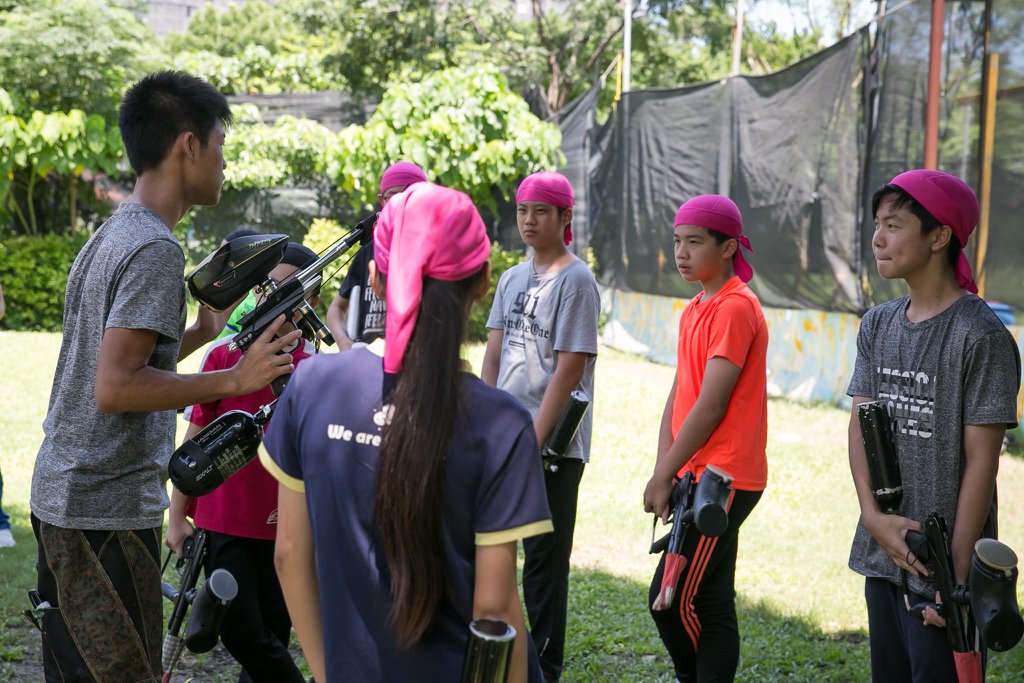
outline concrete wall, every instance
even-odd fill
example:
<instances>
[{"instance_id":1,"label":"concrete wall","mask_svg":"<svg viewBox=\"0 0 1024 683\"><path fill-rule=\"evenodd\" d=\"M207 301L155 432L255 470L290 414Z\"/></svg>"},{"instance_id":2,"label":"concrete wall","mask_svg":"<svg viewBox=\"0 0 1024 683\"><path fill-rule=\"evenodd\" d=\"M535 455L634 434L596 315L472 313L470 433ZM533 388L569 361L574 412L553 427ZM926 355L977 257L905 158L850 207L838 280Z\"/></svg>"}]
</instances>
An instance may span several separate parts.
<instances>
[{"instance_id":1,"label":"concrete wall","mask_svg":"<svg viewBox=\"0 0 1024 683\"><path fill-rule=\"evenodd\" d=\"M847 407L851 404L845 392L853 370L860 319L854 315L811 310L767 309L764 310L770 338L767 356L769 394L801 400L821 400ZM602 291L605 310L609 315L603 334L603 341L611 347L643 355L657 362L674 365L679 317L689 300L610 289ZM1009 328L1023 354L1024 327L1016 325ZM1024 393L1018 393L1018 416L1024 415ZM1024 430L1017 428L1016 437L1024 439Z\"/></svg>"}]
</instances>

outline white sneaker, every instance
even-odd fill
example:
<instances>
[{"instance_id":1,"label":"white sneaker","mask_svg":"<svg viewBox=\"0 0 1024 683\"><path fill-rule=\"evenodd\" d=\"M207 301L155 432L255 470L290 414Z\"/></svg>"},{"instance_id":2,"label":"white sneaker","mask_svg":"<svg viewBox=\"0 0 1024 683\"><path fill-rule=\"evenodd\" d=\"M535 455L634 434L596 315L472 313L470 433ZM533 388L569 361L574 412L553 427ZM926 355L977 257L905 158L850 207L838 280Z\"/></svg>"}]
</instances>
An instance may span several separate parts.
<instances>
[{"instance_id":1,"label":"white sneaker","mask_svg":"<svg viewBox=\"0 0 1024 683\"><path fill-rule=\"evenodd\" d=\"M10 529L0 529L0 548L7 547L12 547L17 544L14 539Z\"/></svg>"}]
</instances>

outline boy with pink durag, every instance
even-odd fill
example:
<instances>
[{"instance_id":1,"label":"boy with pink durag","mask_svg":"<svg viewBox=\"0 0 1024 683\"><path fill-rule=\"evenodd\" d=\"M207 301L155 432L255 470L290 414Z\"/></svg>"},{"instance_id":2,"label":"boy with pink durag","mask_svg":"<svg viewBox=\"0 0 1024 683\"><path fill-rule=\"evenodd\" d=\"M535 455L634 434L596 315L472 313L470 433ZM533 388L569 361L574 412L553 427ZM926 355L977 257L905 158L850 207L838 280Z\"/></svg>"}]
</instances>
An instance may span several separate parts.
<instances>
[{"instance_id":1,"label":"boy with pink durag","mask_svg":"<svg viewBox=\"0 0 1024 683\"><path fill-rule=\"evenodd\" d=\"M935 170L917 169L901 173L876 191L871 201L875 224L871 245L879 276L905 280L909 295L871 308L863 317L857 339L857 357L848 392L854 403L850 422L849 461L861 511L850 554L849 568L864 576L873 681L957 681L954 656L940 616L928 607L917 617L908 608L935 600L936 590L928 574L905 542L906 531L919 530L929 514L938 513L949 527L956 583L964 584L976 540L996 535L995 483L1004 431L1016 425L1021 360L1013 337L977 293L970 266L962 251L979 218L979 204L971 188L958 177ZM903 486L902 501L894 514L883 514L872 496L865 453L856 422L859 403L880 399L889 412Z\"/></svg>"},{"instance_id":2,"label":"boy with pink durag","mask_svg":"<svg viewBox=\"0 0 1024 683\"><path fill-rule=\"evenodd\" d=\"M581 389L593 398L600 301L595 280L588 267L567 248L572 239L573 191L568 179L556 172L539 172L524 179L516 195L518 228L524 243L532 250L532 257L505 272L499 281L487 325L490 331L481 375L482 380L514 395L532 414L538 443L545 443L573 390ZM525 557L523 591L533 639L547 680L557 680L563 668L569 569L579 484L590 452L593 408L587 412L565 459L555 472L545 471L545 482L555 533L524 539Z\"/></svg>"}]
</instances>

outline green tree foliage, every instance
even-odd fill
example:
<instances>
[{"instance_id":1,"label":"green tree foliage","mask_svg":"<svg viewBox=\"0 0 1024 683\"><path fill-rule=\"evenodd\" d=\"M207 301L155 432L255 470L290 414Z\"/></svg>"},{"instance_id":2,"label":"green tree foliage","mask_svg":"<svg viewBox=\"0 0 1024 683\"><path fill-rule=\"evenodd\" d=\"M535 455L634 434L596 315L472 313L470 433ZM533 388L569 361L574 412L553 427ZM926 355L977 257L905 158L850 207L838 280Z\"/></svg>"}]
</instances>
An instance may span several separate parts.
<instances>
[{"instance_id":1,"label":"green tree foliage","mask_svg":"<svg viewBox=\"0 0 1024 683\"><path fill-rule=\"evenodd\" d=\"M125 86L161 60L161 55L150 51L156 43L153 33L128 10L113 3L98 3L91 0L35 0L34 2L16 3L7 11L0 13L0 81L8 91L19 114L27 117L34 109L48 112L78 109L113 120Z\"/></svg>"},{"instance_id":2,"label":"green tree foliage","mask_svg":"<svg viewBox=\"0 0 1024 683\"><path fill-rule=\"evenodd\" d=\"M283 5L284 9L306 34L317 36L322 43L323 69L346 83L354 94L380 98L392 77L400 74L417 78L434 70L453 65L448 56L450 50L446 12L431 0L291 0Z\"/></svg>"},{"instance_id":3,"label":"green tree foliage","mask_svg":"<svg viewBox=\"0 0 1024 683\"><path fill-rule=\"evenodd\" d=\"M0 158L0 221L7 220L17 232L29 235L44 233L60 233L76 227L80 201L89 204L87 196L79 196L78 185L82 174L88 170L114 173L123 153L119 132L113 127L109 127L102 116L73 109L69 112L46 113L36 110L24 119L11 113L0 115L0 146L5 152ZM0 89L0 111L4 108L5 93Z\"/></svg>"},{"instance_id":4,"label":"green tree foliage","mask_svg":"<svg viewBox=\"0 0 1024 683\"><path fill-rule=\"evenodd\" d=\"M507 81L496 67L482 64L471 70L446 69L417 82L395 85L387 91L373 117L363 126L351 126L336 134L312 121L284 117L271 126L259 121L252 108L237 111L239 123L230 133L225 148L227 187L238 189L288 185L317 188L325 186L342 197L352 209L362 209L373 204L382 171L397 159L417 162L432 180L467 192L479 206L494 206L494 192L508 196L520 178L536 170L557 168L560 161L560 133L556 127L534 117L523 99L509 90Z\"/></svg>"},{"instance_id":5,"label":"green tree foliage","mask_svg":"<svg viewBox=\"0 0 1024 683\"><path fill-rule=\"evenodd\" d=\"M306 50L308 46L299 27L282 7L285 3L269 3L256 1L233 5L224 11L217 10L212 4L208 4L191 18L187 31L182 34L170 34L165 41L169 53L192 52L208 52L224 57L233 57L251 46L260 46L272 53L294 53Z\"/></svg>"},{"instance_id":6,"label":"green tree foliage","mask_svg":"<svg viewBox=\"0 0 1024 683\"><path fill-rule=\"evenodd\" d=\"M388 164L400 158L420 164L430 178L441 184L465 191L480 206L494 207L493 190L507 197L519 179L537 170L556 168L561 163L560 133L554 125L542 122L533 115L523 99L510 91L507 81L497 68L489 65L479 65L471 69L446 69L417 82L392 85L366 126L350 126L339 135L341 149L330 172L342 190L369 204L376 192L379 175Z\"/></svg>"},{"instance_id":7,"label":"green tree foliage","mask_svg":"<svg viewBox=\"0 0 1024 683\"><path fill-rule=\"evenodd\" d=\"M346 83L324 69L320 57L308 52L276 53L261 45L248 45L232 56L224 56L211 52L178 52L173 59L174 67L205 79L226 95L243 94L277 94L283 92L311 92L343 89Z\"/></svg>"}]
</instances>

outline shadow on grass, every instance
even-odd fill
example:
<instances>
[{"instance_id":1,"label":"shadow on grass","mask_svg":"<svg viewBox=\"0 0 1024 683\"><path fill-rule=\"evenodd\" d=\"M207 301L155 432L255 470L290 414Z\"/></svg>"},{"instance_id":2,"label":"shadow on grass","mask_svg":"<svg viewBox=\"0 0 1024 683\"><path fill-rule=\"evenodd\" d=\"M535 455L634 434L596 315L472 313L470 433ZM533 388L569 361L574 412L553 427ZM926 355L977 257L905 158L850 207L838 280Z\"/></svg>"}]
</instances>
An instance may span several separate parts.
<instances>
[{"instance_id":1,"label":"shadow on grass","mask_svg":"<svg viewBox=\"0 0 1024 683\"><path fill-rule=\"evenodd\" d=\"M567 657L563 682L602 681L655 681L667 683L674 681L671 663L646 608L648 584L598 571L578 570L570 575ZM736 680L749 683L764 683L778 681L857 683L870 680L869 649L866 630L826 632L809 619L784 615L761 599L755 600L741 594L737 600L741 645L741 654ZM1006 653L989 653L987 683L1018 683L1024 679L1024 645Z\"/></svg>"},{"instance_id":2,"label":"shadow on grass","mask_svg":"<svg viewBox=\"0 0 1024 683\"><path fill-rule=\"evenodd\" d=\"M573 572L570 578L570 606L567 667L562 681L673 681L672 665L646 608L648 584L590 569ZM826 633L807 619L782 615L762 602L755 602L741 595L737 602L741 642L741 653L737 681L860 681L869 679L866 632Z\"/></svg>"}]
</instances>

